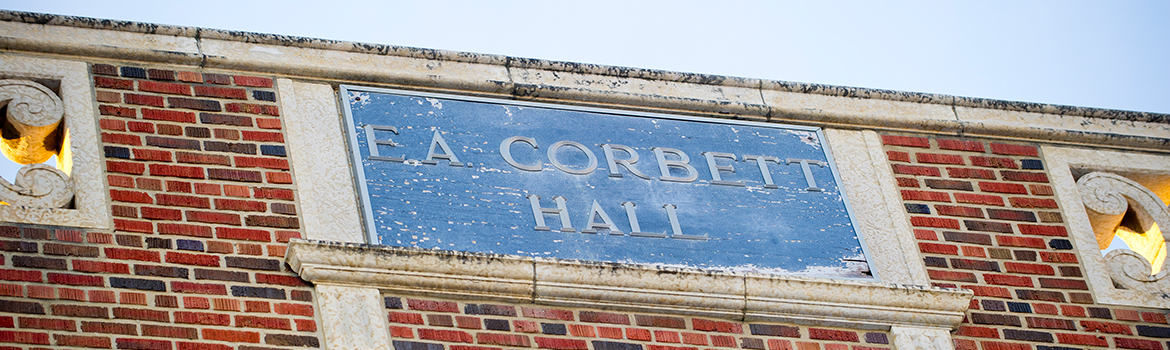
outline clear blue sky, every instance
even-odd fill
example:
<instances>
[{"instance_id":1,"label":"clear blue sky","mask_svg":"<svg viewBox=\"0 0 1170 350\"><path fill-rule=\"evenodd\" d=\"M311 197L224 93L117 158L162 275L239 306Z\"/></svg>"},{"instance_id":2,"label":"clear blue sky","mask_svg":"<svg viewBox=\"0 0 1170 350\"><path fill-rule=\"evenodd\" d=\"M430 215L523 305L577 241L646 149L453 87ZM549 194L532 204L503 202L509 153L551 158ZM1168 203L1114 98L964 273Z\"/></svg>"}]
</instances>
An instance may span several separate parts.
<instances>
[{"instance_id":1,"label":"clear blue sky","mask_svg":"<svg viewBox=\"0 0 1170 350\"><path fill-rule=\"evenodd\" d=\"M770 79L1116 109L1170 113L1170 1L919 1L894 3L874 1L718 1L599 1L577 2L545 1L425 1L397 3L386 1L104 1L0 0L0 8L121 20L226 29L612 65Z\"/></svg>"}]
</instances>

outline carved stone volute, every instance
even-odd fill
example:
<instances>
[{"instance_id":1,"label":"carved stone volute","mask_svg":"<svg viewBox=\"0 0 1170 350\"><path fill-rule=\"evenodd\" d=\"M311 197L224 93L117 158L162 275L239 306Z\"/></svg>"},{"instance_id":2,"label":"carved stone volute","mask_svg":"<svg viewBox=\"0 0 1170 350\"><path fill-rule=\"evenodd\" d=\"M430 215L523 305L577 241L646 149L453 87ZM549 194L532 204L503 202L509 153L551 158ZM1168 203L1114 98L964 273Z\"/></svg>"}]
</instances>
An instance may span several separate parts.
<instances>
[{"instance_id":1,"label":"carved stone volute","mask_svg":"<svg viewBox=\"0 0 1170 350\"><path fill-rule=\"evenodd\" d=\"M45 162L59 151L61 141L57 131L62 121L64 112L63 103L55 93L43 85L27 80L0 79L0 104L5 104L7 112L3 130L3 141L0 145L0 149L7 158L19 164L32 164Z\"/></svg>"},{"instance_id":2,"label":"carved stone volute","mask_svg":"<svg viewBox=\"0 0 1170 350\"><path fill-rule=\"evenodd\" d=\"M1170 228L1170 211L1156 195L1140 184L1119 175L1103 172L1093 172L1083 176L1077 181L1077 185L1098 239L1099 246L1104 247L1113 239L1113 233L1128 211L1133 211L1143 232L1155 224L1164 229ZM1129 289L1152 293L1164 293L1170 290L1170 260L1165 260L1159 272L1154 275L1150 261L1137 252L1127 249L1119 249L1106 254L1105 259L1113 281ZM1167 236L1163 233L1158 239L1164 242Z\"/></svg>"},{"instance_id":3,"label":"carved stone volute","mask_svg":"<svg viewBox=\"0 0 1170 350\"><path fill-rule=\"evenodd\" d=\"M61 137L58 129L63 121L64 111L63 102L53 91L38 83L26 80L0 79L0 104L5 107L6 113L2 132L3 140L0 144L0 150L8 159L20 164L29 164L18 171L14 183L9 183L6 179L0 178L0 200L11 205L34 207L59 208L68 205L74 194L74 184L68 175L50 166L40 164L59 152L61 145Z\"/></svg>"}]
</instances>

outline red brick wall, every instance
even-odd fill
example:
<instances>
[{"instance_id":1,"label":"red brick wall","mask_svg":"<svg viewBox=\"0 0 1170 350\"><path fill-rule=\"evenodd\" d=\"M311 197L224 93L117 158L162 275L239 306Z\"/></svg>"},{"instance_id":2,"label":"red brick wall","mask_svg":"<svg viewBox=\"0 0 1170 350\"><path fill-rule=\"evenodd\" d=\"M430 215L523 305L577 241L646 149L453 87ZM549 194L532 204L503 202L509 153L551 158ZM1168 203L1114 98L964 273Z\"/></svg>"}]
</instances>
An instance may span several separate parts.
<instances>
[{"instance_id":1,"label":"red brick wall","mask_svg":"<svg viewBox=\"0 0 1170 350\"><path fill-rule=\"evenodd\" d=\"M1064 169L1047 169L1035 145L964 139L884 135L883 142L929 276L936 286L973 289L976 296L963 324L954 335L957 349L1061 349L1095 347L1162 350L1170 336L1165 310L1098 305L1088 289L1078 255L1068 234L1062 213L1048 180L1049 171L1068 171Z\"/></svg>"},{"instance_id":2,"label":"red brick wall","mask_svg":"<svg viewBox=\"0 0 1170 350\"><path fill-rule=\"evenodd\" d=\"M301 234L273 79L243 74L197 72L191 69L93 64L92 68L115 230L109 232L0 224L0 348L255 349L323 346L311 289L282 263L286 241ZM1048 171L1035 146L976 140L888 135L882 137L907 209L927 271L935 285L973 289L977 295L954 343L960 349L1055 349L1093 347L1166 349L1170 330L1165 311L1096 305L1048 180ZM470 301L435 300L386 295L388 329L398 350L480 350L519 348L566 350L800 349L855 350L891 348L888 333L779 324L739 323L704 318L561 309Z\"/></svg>"},{"instance_id":3,"label":"red brick wall","mask_svg":"<svg viewBox=\"0 0 1170 350\"><path fill-rule=\"evenodd\" d=\"M526 305L424 299L386 295L385 302L394 347L398 350L459 350L500 350L504 348L532 348L563 350L687 350L729 348L764 350L866 350L891 349L888 332L867 331L779 324L730 322L714 319L592 310L575 310Z\"/></svg>"},{"instance_id":4,"label":"red brick wall","mask_svg":"<svg viewBox=\"0 0 1170 350\"><path fill-rule=\"evenodd\" d=\"M290 346L321 346L311 289L282 263L287 239L301 236L273 79L246 75L204 73L181 69L93 64L93 73L115 230L83 232L66 228L0 226L0 341L2 349L26 347L152 349L266 349Z\"/></svg>"}]
</instances>

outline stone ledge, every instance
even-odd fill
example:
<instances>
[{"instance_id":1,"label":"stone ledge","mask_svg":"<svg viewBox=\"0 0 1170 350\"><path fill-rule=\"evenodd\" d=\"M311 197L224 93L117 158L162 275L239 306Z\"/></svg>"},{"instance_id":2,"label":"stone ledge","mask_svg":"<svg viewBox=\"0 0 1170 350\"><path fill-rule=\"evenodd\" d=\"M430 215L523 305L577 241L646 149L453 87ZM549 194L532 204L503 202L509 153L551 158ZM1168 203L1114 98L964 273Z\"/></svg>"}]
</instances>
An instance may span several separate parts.
<instances>
[{"instance_id":1,"label":"stone ledge","mask_svg":"<svg viewBox=\"0 0 1170 350\"><path fill-rule=\"evenodd\" d=\"M839 97L894 101L1021 112L1026 112L1165 124L1170 123L1170 114L1131 111L966 97L937 94L758 79L579 63L506 56L312 38L193 27L178 26L4 10L0 10L0 21L62 27L69 27L202 40L215 40L356 53L373 55L468 63L604 76L619 78L633 78L712 86L727 86ZM145 60L177 60L187 64L199 64L201 59L208 59L214 56L185 50L133 52L126 50L108 48L110 54L117 54ZM23 49L76 55L78 53L65 50L53 50L55 45L25 41L11 37L0 38L12 49Z\"/></svg>"},{"instance_id":2,"label":"stone ledge","mask_svg":"<svg viewBox=\"0 0 1170 350\"><path fill-rule=\"evenodd\" d=\"M468 298L571 307L579 307L713 317L745 322L780 322L806 325L888 330L892 327L919 327L953 329L962 321L974 293L966 290L856 281L769 275L538 258L293 239L289 244L285 260L304 279L313 283L367 287L407 294L454 298Z\"/></svg>"}]
</instances>

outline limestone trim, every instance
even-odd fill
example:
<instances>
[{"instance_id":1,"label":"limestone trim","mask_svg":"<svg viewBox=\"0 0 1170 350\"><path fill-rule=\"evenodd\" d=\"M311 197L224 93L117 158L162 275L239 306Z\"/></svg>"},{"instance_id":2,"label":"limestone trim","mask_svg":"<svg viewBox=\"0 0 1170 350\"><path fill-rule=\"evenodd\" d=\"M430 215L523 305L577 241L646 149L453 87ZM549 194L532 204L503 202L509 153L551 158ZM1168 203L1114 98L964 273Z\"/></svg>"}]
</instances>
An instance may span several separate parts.
<instances>
[{"instance_id":1,"label":"limestone trim","mask_svg":"<svg viewBox=\"0 0 1170 350\"><path fill-rule=\"evenodd\" d=\"M396 88L663 113L782 122L824 127L902 131L931 131L952 135L1026 139L1054 143L1165 152L1170 115L991 100L941 95L878 90L538 60L513 57L290 37L196 28L97 20L87 18L0 11L0 42L7 50L98 58L129 59L167 64L196 65L206 68L252 71L315 80L332 80Z\"/></svg>"},{"instance_id":2,"label":"limestone trim","mask_svg":"<svg viewBox=\"0 0 1170 350\"><path fill-rule=\"evenodd\" d=\"M825 129L826 140L833 154L842 183L841 187L848 196L857 225L856 230L865 243L866 258L874 269L874 273L882 282L921 285L930 285L925 268L919 259L917 246L912 236L905 234L912 231L908 224L904 208L900 206L901 198L898 192L896 181L891 173L883 170L890 167L882 147L880 137L876 132L830 129Z\"/></svg>"},{"instance_id":3,"label":"limestone trim","mask_svg":"<svg viewBox=\"0 0 1170 350\"><path fill-rule=\"evenodd\" d=\"M898 350L954 350L954 345L949 333L944 330L927 328L897 326L891 329L891 335L893 339L894 348Z\"/></svg>"},{"instance_id":4,"label":"limestone trim","mask_svg":"<svg viewBox=\"0 0 1170 350\"><path fill-rule=\"evenodd\" d=\"M305 234L305 238L360 243L366 242L357 205L360 201L356 196L349 155L343 136L335 92L331 86L293 81L288 79L278 79L277 84L287 137L290 163L299 196Z\"/></svg>"},{"instance_id":5,"label":"limestone trim","mask_svg":"<svg viewBox=\"0 0 1170 350\"><path fill-rule=\"evenodd\" d=\"M20 223L102 229L110 228L112 220L109 214L106 183L102 176L104 167L101 157L95 108L87 64L77 62L19 56L5 53L0 55L0 78L24 81L17 85L47 93L53 93L36 82L50 81L59 84L57 91L64 127L61 144L65 146L58 155L58 169L42 165L32 165L19 170L14 184L3 183L0 189L2 200L15 205L0 205L0 222ZM34 129L45 127L47 116L35 116L21 122ZM9 114L13 113L13 103L25 103L20 101L9 103ZM61 208L72 201L72 208ZM51 110L52 106L39 106ZM33 113L38 106L31 106Z\"/></svg>"},{"instance_id":6,"label":"limestone trim","mask_svg":"<svg viewBox=\"0 0 1170 350\"><path fill-rule=\"evenodd\" d=\"M317 241L295 239L289 243L285 261L304 279L313 283L379 289L395 293L451 298L477 299L571 307L580 307L712 317L747 322L760 321L883 330L898 326L938 329L945 332L956 327L962 320L974 293L966 290L896 284L709 271L689 269L589 262Z\"/></svg>"},{"instance_id":7,"label":"limestone trim","mask_svg":"<svg viewBox=\"0 0 1170 350\"><path fill-rule=\"evenodd\" d=\"M390 349L387 320L381 311L383 307L381 294L377 289L340 286L320 284L316 286L321 323L327 349Z\"/></svg>"},{"instance_id":8,"label":"limestone trim","mask_svg":"<svg viewBox=\"0 0 1170 350\"><path fill-rule=\"evenodd\" d=\"M1170 308L1170 289L1158 283L1144 290L1115 288L1109 261L1101 254L1096 235L1090 216L1091 206L1097 206L1099 210L1104 210L1087 196L1098 196L1095 189L1078 187L1072 171L1088 173L1099 171L1120 174L1151 174L1170 177L1170 156L1142 153L1084 149L1049 146L1042 146L1042 153L1050 170L1050 179L1068 225L1073 242L1085 271L1087 282L1098 303L1138 307ZM1092 178L1085 174L1082 178L1089 183Z\"/></svg>"}]
</instances>

